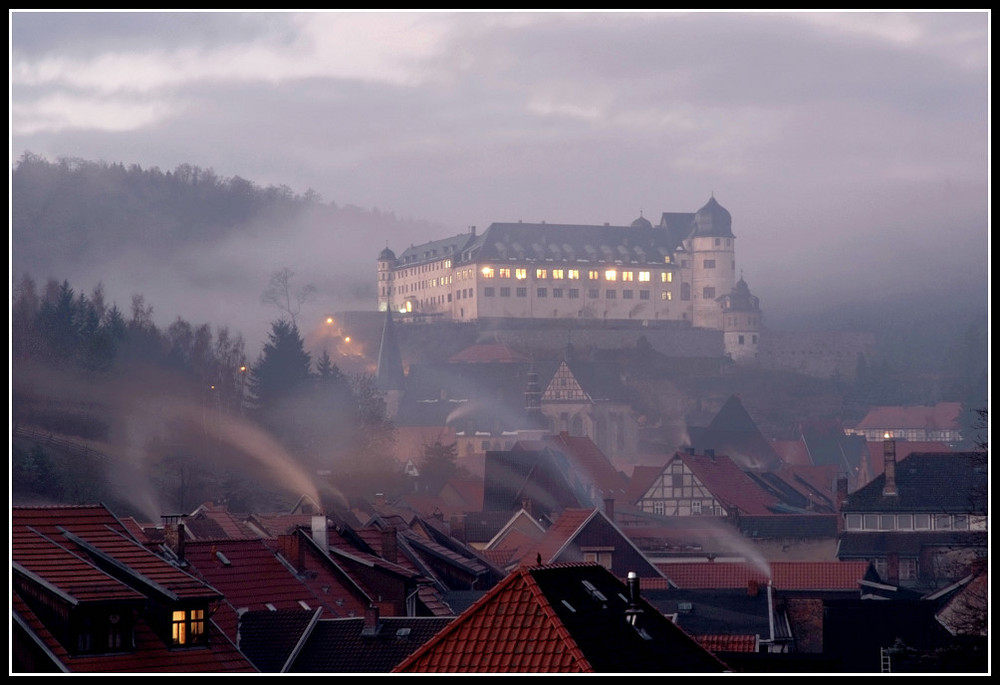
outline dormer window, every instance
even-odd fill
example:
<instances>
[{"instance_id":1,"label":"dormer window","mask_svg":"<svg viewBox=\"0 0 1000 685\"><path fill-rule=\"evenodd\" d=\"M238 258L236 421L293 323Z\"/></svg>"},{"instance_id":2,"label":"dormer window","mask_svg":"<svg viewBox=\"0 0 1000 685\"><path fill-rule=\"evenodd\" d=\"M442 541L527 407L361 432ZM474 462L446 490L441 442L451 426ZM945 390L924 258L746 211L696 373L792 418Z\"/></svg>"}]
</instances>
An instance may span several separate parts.
<instances>
[{"instance_id":1,"label":"dormer window","mask_svg":"<svg viewBox=\"0 0 1000 685\"><path fill-rule=\"evenodd\" d=\"M172 612L172 641L174 646L185 646L203 643L206 635L205 614L204 609L189 609L185 610L176 610Z\"/></svg>"}]
</instances>

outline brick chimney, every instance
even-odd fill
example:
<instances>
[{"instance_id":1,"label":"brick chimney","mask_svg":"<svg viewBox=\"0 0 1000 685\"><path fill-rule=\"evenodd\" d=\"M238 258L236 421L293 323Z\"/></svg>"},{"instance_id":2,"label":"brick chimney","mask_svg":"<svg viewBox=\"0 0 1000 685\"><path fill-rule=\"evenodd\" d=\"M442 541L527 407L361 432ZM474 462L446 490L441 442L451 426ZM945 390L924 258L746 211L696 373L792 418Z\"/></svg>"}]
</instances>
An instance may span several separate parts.
<instances>
[{"instance_id":1,"label":"brick chimney","mask_svg":"<svg viewBox=\"0 0 1000 685\"><path fill-rule=\"evenodd\" d=\"M609 519L613 522L615 515L615 500L609 497L604 499L604 503L605 513Z\"/></svg>"},{"instance_id":2,"label":"brick chimney","mask_svg":"<svg viewBox=\"0 0 1000 685\"><path fill-rule=\"evenodd\" d=\"M364 621L361 635L365 637L373 637L377 635L379 630L379 607L374 603L367 606L364 617Z\"/></svg>"},{"instance_id":3,"label":"brick chimney","mask_svg":"<svg viewBox=\"0 0 1000 685\"><path fill-rule=\"evenodd\" d=\"M898 496L898 491L896 481L896 460L895 441L889 436L886 437L890 437L883 442L884 458L884 471L885 481L882 493L883 496Z\"/></svg>"},{"instance_id":4,"label":"brick chimney","mask_svg":"<svg viewBox=\"0 0 1000 685\"><path fill-rule=\"evenodd\" d=\"M175 554L182 563L185 559L185 551L186 531L183 521L184 515L165 515L161 517L164 522L164 539L166 544Z\"/></svg>"}]
</instances>

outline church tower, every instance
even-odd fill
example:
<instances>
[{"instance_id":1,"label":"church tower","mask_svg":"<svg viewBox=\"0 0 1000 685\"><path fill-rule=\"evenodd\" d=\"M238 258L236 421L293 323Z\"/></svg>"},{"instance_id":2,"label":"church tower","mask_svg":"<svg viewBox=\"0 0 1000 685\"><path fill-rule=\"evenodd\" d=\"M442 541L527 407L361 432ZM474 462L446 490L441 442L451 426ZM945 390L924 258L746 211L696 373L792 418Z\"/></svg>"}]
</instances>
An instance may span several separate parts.
<instances>
[{"instance_id":1,"label":"church tower","mask_svg":"<svg viewBox=\"0 0 1000 685\"><path fill-rule=\"evenodd\" d=\"M692 231L687 241L692 263L691 272L692 323L695 327L719 330L723 328L719 298L731 292L735 282L735 237L732 232L732 221L730 213L716 201L713 194L708 203L695 214Z\"/></svg>"}]
</instances>

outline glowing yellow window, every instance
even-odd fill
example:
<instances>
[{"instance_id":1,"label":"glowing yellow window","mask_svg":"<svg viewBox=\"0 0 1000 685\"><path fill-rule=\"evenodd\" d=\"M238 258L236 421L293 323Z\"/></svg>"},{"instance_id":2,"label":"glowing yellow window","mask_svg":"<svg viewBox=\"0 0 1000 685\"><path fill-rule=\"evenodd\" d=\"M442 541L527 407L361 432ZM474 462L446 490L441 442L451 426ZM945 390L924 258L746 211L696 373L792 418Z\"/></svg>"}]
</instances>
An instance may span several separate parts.
<instances>
[{"instance_id":1,"label":"glowing yellow window","mask_svg":"<svg viewBox=\"0 0 1000 685\"><path fill-rule=\"evenodd\" d=\"M570 269L567 273L570 280L577 280L580 278L580 274L579 270L574 269Z\"/></svg>"},{"instance_id":2,"label":"glowing yellow window","mask_svg":"<svg viewBox=\"0 0 1000 685\"><path fill-rule=\"evenodd\" d=\"M183 645L197 643L201 641L205 633L205 611L200 609L172 611L172 640L174 645Z\"/></svg>"},{"instance_id":3,"label":"glowing yellow window","mask_svg":"<svg viewBox=\"0 0 1000 685\"><path fill-rule=\"evenodd\" d=\"M664 272L660 274L661 278L661 282L665 283L673 281L673 276L672 272Z\"/></svg>"},{"instance_id":4,"label":"glowing yellow window","mask_svg":"<svg viewBox=\"0 0 1000 685\"><path fill-rule=\"evenodd\" d=\"M488 266L484 266L481 271L483 278L494 278L494 271L493 267Z\"/></svg>"},{"instance_id":5,"label":"glowing yellow window","mask_svg":"<svg viewBox=\"0 0 1000 685\"><path fill-rule=\"evenodd\" d=\"M622 271L622 281L633 282L634 272L630 271Z\"/></svg>"},{"instance_id":6,"label":"glowing yellow window","mask_svg":"<svg viewBox=\"0 0 1000 685\"><path fill-rule=\"evenodd\" d=\"M615 269L610 269L605 271L605 279L608 281L617 281L617 273Z\"/></svg>"},{"instance_id":7,"label":"glowing yellow window","mask_svg":"<svg viewBox=\"0 0 1000 685\"><path fill-rule=\"evenodd\" d=\"M563 279L564 277L564 270L562 269L553 269L552 274L553 279Z\"/></svg>"},{"instance_id":8,"label":"glowing yellow window","mask_svg":"<svg viewBox=\"0 0 1000 685\"><path fill-rule=\"evenodd\" d=\"M540 269L536 269L536 278L539 279L546 279L548 276L547 269L546 269L538 268Z\"/></svg>"},{"instance_id":9,"label":"glowing yellow window","mask_svg":"<svg viewBox=\"0 0 1000 685\"><path fill-rule=\"evenodd\" d=\"M671 263L671 257L668 255L664 257L664 263L668 263L667 264Z\"/></svg>"},{"instance_id":10,"label":"glowing yellow window","mask_svg":"<svg viewBox=\"0 0 1000 685\"><path fill-rule=\"evenodd\" d=\"M509 268L499 268L499 278L505 279L509 279L511 276L511 272Z\"/></svg>"},{"instance_id":11,"label":"glowing yellow window","mask_svg":"<svg viewBox=\"0 0 1000 685\"><path fill-rule=\"evenodd\" d=\"M588 273L588 279L591 280L599 280L600 274L599 276L599 271L595 270L589 270Z\"/></svg>"},{"instance_id":12,"label":"glowing yellow window","mask_svg":"<svg viewBox=\"0 0 1000 685\"><path fill-rule=\"evenodd\" d=\"M638 274L638 280L641 282L650 282L650 272L646 271L640 271Z\"/></svg>"}]
</instances>

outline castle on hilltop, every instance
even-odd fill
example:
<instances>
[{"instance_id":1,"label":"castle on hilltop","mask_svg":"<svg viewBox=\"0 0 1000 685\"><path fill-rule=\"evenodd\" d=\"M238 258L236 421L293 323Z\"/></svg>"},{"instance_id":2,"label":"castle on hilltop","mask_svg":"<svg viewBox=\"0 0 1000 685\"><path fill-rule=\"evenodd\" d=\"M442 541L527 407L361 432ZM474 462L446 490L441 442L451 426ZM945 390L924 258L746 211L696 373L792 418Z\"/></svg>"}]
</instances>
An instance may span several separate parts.
<instances>
[{"instance_id":1,"label":"castle on hilltop","mask_svg":"<svg viewBox=\"0 0 1000 685\"><path fill-rule=\"evenodd\" d=\"M656 226L642 215L628 226L533 223L493 223L480 235L473 226L470 232L410 247L398 256L387 246L377 257L378 309L402 313L402 320L482 322L491 320L511 322L558 321L582 326L605 325L678 326L722 331L726 353L736 361L756 360L762 323L760 305L742 277L736 278L735 240L730 213L712 197L695 213L664 212Z\"/></svg>"}]
</instances>

